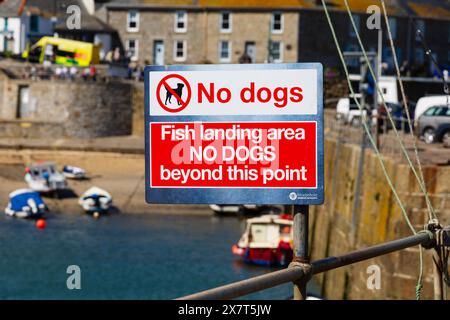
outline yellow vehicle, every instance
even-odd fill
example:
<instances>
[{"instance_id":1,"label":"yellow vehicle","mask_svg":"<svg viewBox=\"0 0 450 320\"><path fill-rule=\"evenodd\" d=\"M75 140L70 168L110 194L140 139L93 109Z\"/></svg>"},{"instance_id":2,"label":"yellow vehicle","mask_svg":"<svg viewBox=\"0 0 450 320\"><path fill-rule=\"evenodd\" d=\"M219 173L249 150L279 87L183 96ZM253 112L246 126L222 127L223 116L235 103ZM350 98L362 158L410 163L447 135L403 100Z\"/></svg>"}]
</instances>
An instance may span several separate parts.
<instances>
[{"instance_id":1,"label":"yellow vehicle","mask_svg":"<svg viewBox=\"0 0 450 320\"><path fill-rule=\"evenodd\" d=\"M90 65L99 63L99 54L101 45L96 45L92 43L72 40L54 37L49 37L45 36L33 45L25 50L22 54L22 58L26 59L31 62L43 63L47 61L53 64L59 64L69 66L73 65L78 66L85 67Z\"/></svg>"}]
</instances>

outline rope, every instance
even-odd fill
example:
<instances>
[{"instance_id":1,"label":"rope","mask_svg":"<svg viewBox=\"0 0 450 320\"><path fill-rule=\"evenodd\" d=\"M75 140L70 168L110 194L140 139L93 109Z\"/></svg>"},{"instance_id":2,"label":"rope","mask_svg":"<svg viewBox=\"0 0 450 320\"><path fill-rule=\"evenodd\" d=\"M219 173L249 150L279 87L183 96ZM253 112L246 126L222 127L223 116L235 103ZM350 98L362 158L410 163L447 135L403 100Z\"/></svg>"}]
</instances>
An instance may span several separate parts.
<instances>
[{"instance_id":1,"label":"rope","mask_svg":"<svg viewBox=\"0 0 450 320\"><path fill-rule=\"evenodd\" d=\"M435 219L437 218L426 190L422 167L418 153L417 145L415 137L413 133L410 115L406 100L406 96L404 92L403 84L401 80L395 49L385 7L384 0L381 0L382 4L385 21L387 27L390 44L398 77L400 84L403 102L407 117L409 129L412 136L415 155L419 170L419 175L416 171L407 151L402 139L399 134L395 123L392 118L391 112L387 106L383 95L369 59L368 59L366 51L362 42L347 0L344 0L345 5L355 33L367 64L370 72L374 80L375 86L380 96L393 129L402 151L410 167L413 172L422 192L425 197L428 209L428 214L429 220ZM421 246L419 249L419 275L416 287L416 299L420 300L421 293L423 286L422 282L423 274L423 254Z\"/></svg>"},{"instance_id":2,"label":"rope","mask_svg":"<svg viewBox=\"0 0 450 320\"><path fill-rule=\"evenodd\" d=\"M363 121L362 121L364 129L379 161L384 175L388 183L401 210L402 214L405 219L408 226L414 235L416 232L406 212L406 210L399 196L387 171L385 164L373 138L369 128L368 128L366 116L360 103L356 97L351 83L349 74L342 51L333 26L325 1L321 0L324 10L333 38L335 44L345 73L350 92L362 115Z\"/></svg>"},{"instance_id":3,"label":"rope","mask_svg":"<svg viewBox=\"0 0 450 320\"><path fill-rule=\"evenodd\" d=\"M381 0L382 7L389 40L392 54L402 97L404 108L406 112L410 134L412 138L414 151L419 173L420 175L420 179L417 177L421 189L424 194L429 212L429 216L430 220L433 218L437 218L435 211L432 205L427 191L425 185L425 181L422 167L418 152L416 135L414 135L413 130L411 118L404 89L403 82L401 78L396 52L388 19L387 11L385 5L385 1ZM344 1L347 3L347 0Z\"/></svg>"},{"instance_id":4,"label":"rope","mask_svg":"<svg viewBox=\"0 0 450 320\"><path fill-rule=\"evenodd\" d=\"M433 256L433 260L437 267L442 277L442 284L446 283L446 286L441 287L441 291L443 294L443 299L447 299L447 287L450 287L450 278L448 268L448 260L450 252L449 247L445 246L444 239L444 232L441 228L436 231L436 245L435 249L438 257L437 261Z\"/></svg>"},{"instance_id":5,"label":"rope","mask_svg":"<svg viewBox=\"0 0 450 320\"><path fill-rule=\"evenodd\" d=\"M434 212L431 205L426 189L423 182L423 174L421 180L409 156L405 146L401 137L400 136L395 123L393 119L390 111L386 104L385 99L376 76L368 57L357 28L347 0L344 0L345 5L353 28L367 64L370 72L374 81L375 86L381 98L382 103L384 106L389 120L391 124L402 151L410 167L413 172L418 183L421 189L425 196L429 211L429 219L431 220L433 216L432 212ZM409 117L409 121L410 131L412 135L412 126ZM420 162L418 158L418 153L416 145L414 145L417 156L417 160ZM406 106L406 110L409 112L408 108ZM389 23L388 26L389 29Z\"/></svg>"},{"instance_id":6,"label":"rope","mask_svg":"<svg viewBox=\"0 0 450 320\"><path fill-rule=\"evenodd\" d=\"M416 296L416 300L420 300L421 298L421 294L423 286L423 280L422 282L423 274L423 253L422 248L423 247L419 246L419 256L420 264L419 262L420 267L419 268L419 275L417 283L415 289Z\"/></svg>"}]
</instances>

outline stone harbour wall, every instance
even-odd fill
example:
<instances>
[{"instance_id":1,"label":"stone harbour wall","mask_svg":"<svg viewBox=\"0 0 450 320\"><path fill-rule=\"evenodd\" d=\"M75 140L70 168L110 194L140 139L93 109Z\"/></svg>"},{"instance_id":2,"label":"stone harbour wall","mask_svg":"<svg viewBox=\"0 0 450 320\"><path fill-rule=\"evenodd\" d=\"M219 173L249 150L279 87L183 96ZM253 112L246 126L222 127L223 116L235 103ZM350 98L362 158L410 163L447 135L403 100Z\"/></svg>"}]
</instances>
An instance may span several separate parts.
<instances>
[{"instance_id":1,"label":"stone harbour wall","mask_svg":"<svg viewBox=\"0 0 450 320\"><path fill-rule=\"evenodd\" d=\"M359 146L348 144L338 144L336 140L326 139L325 150L325 204L321 206L311 206L310 241L312 260L339 255L358 249L408 236L412 234L405 221L381 169L379 161L371 150L366 151L360 198L360 209L354 212L353 207L356 194L356 185L360 150ZM415 288L419 272L419 246L407 249L317 275L316 280L321 285L322 295L328 299L415 299ZM396 159L385 157L386 166L410 219L416 230L422 230L424 225L428 220L426 203L412 171L407 165L399 163ZM450 166L424 166L425 181L434 207L442 225L448 225L450 221ZM425 266L422 299L433 299L433 277L431 252L426 251L424 256ZM380 266L381 276L381 286L379 290L368 289L367 284L368 274L366 268L371 265Z\"/></svg>"},{"instance_id":2,"label":"stone harbour wall","mask_svg":"<svg viewBox=\"0 0 450 320\"><path fill-rule=\"evenodd\" d=\"M105 82L77 82L50 80L31 81L21 80L3 79L0 88L2 92L0 96L0 121L1 125L0 136L5 137L59 137L90 138L107 136L130 135L132 131L132 83L119 81ZM25 99L23 91L25 87L27 91ZM24 98L26 101L24 108L23 104Z\"/></svg>"}]
</instances>

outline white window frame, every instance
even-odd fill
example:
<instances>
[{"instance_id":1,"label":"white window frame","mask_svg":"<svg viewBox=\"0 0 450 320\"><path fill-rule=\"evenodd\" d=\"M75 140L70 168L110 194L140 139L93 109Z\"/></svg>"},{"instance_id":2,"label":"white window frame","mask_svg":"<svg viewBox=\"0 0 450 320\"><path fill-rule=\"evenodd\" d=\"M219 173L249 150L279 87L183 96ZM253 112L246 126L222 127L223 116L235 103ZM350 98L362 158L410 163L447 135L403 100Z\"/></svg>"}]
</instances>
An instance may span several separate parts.
<instances>
[{"instance_id":1,"label":"white window frame","mask_svg":"<svg viewBox=\"0 0 450 320\"><path fill-rule=\"evenodd\" d=\"M273 62L276 63L282 63L284 59L284 43L281 41L272 41L272 45L274 43L279 43L279 59L273 59ZM272 48L271 49L272 51Z\"/></svg>"},{"instance_id":2,"label":"white window frame","mask_svg":"<svg viewBox=\"0 0 450 320\"><path fill-rule=\"evenodd\" d=\"M273 12L271 16L271 33L275 34L279 34L283 33L284 27L284 14L281 12ZM280 30L276 30L274 29L275 21L275 15L278 14L280 15L280 25L281 29Z\"/></svg>"},{"instance_id":3,"label":"white window frame","mask_svg":"<svg viewBox=\"0 0 450 320\"><path fill-rule=\"evenodd\" d=\"M187 41L185 40L174 40L173 45L173 60L178 62L182 62L186 61L187 55ZM181 57L177 57L177 44L178 42L182 42L183 44L183 56Z\"/></svg>"},{"instance_id":4,"label":"white window frame","mask_svg":"<svg viewBox=\"0 0 450 320\"><path fill-rule=\"evenodd\" d=\"M135 53L131 58L130 56L131 61L137 61L139 57L139 40L137 39L131 38L133 39L127 39L126 42L126 48L127 52L129 52L130 46L130 41L134 41L135 45L135 48L134 53Z\"/></svg>"},{"instance_id":5,"label":"white window frame","mask_svg":"<svg viewBox=\"0 0 450 320\"><path fill-rule=\"evenodd\" d=\"M140 19L140 15L138 10L129 10L127 14L127 31L130 32L137 32L139 31ZM135 13L136 27L132 28L131 26L130 28L131 17L131 13Z\"/></svg>"},{"instance_id":6,"label":"white window frame","mask_svg":"<svg viewBox=\"0 0 450 320\"><path fill-rule=\"evenodd\" d=\"M187 11L179 10L175 12L174 25L174 29L176 33L185 33L187 32L188 22L188 15ZM178 24L179 20L178 19L178 15L179 13L183 13L184 15L184 28L178 28Z\"/></svg>"},{"instance_id":7,"label":"white window frame","mask_svg":"<svg viewBox=\"0 0 450 320\"><path fill-rule=\"evenodd\" d=\"M219 40L218 47L218 57L220 62L227 63L231 62L232 52L232 42L229 40ZM222 43L224 43L224 42L228 43L228 58L224 58L221 56L222 50Z\"/></svg>"},{"instance_id":8,"label":"white window frame","mask_svg":"<svg viewBox=\"0 0 450 320\"><path fill-rule=\"evenodd\" d=\"M221 11L219 22L219 28L221 33L231 33L232 31L232 13L229 11L223 11L222 13ZM229 16L228 20L229 24L229 28L228 29L224 29L223 26L223 16L224 14L228 14Z\"/></svg>"}]
</instances>

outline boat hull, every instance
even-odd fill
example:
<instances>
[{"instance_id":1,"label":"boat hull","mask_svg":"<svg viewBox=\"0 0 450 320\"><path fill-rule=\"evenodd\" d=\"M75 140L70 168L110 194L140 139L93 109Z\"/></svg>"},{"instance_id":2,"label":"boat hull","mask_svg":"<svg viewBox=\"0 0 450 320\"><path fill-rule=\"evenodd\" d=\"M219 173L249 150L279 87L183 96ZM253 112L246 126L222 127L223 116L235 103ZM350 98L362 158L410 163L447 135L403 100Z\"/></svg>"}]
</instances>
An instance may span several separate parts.
<instances>
[{"instance_id":1,"label":"boat hull","mask_svg":"<svg viewBox=\"0 0 450 320\"><path fill-rule=\"evenodd\" d=\"M235 245L232 250L234 254L242 258L244 262L251 264L259 265L264 266L285 266L289 264L292 260L293 256L293 252L291 249L287 249L279 247L274 249L272 248L240 248Z\"/></svg>"}]
</instances>

